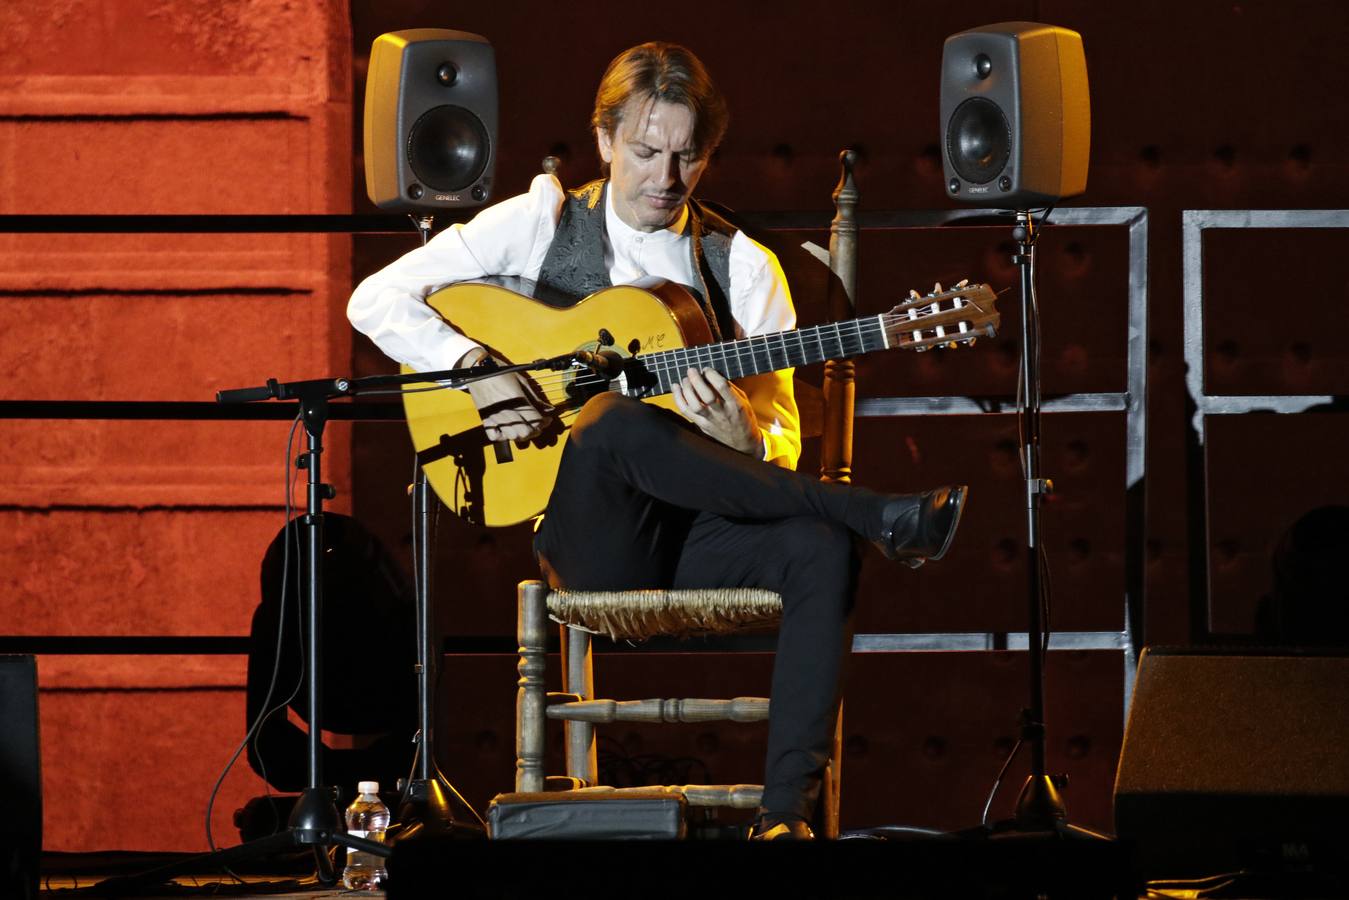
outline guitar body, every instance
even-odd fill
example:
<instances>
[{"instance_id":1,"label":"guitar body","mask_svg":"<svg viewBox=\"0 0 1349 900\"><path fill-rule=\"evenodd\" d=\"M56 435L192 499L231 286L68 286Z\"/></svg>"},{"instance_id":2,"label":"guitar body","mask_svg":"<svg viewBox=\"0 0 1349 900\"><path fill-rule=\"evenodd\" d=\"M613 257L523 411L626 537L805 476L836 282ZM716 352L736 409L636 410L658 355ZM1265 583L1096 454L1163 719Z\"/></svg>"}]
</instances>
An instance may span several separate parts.
<instances>
[{"instance_id":1,"label":"guitar body","mask_svg":"<svg viewBox=\"0 0 1349 900\"><path fill-rule=\"evenodd\" d=\"M416 391L432 386L426 383L408 384L402 397L413 443L429 482L440 499L459 516L488 527L518 524L542 513L550 495L570 427L586 396L578 383L598 380L584 371L541 371L529 373L540 391L561 414L548 432L529 442L495 444L487 439L471 395L461 390ZM627 356L706 343L712 338L698 303L681 287L669 282L652 280L598 291L570 307L551 306L500 284L488 282L457 283L432 294L427 302L447 322L488 349L496 357L514 364L599 348L602 332L614 340L606 349ZM672 398L666 394L648 400L673 409Z\"/></svg>"}]
</instances>

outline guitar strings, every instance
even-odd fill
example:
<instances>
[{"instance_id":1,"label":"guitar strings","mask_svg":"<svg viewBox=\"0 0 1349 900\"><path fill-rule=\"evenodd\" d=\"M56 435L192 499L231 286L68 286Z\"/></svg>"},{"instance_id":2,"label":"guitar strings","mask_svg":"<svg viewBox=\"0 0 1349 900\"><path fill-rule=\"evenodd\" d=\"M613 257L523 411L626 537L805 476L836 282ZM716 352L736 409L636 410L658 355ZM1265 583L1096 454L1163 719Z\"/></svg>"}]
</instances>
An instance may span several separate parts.
<instances>
[{"instance_id":1,"label":"guitar strings","mask_svg":"<svg viewBox=\"0 0 1349 900\"><path fill-rule=\"evenodd\" d=\"M806 329L752 337L715 345L698 345L645 355L642 359L650 372L674 381L673 374L693 363L727 363L733 360L741 368L747 352L752 361L757 361L766 352L772 365L773 353L782 353L790 361L793 353L804 352L809 342ZM867 350L867 340L877 338L888 326L913 322L915 334L932 327L921 320L950 310L933 310L925 308L912 317L905 314L886 313L829 326L818 326L813 334L815 345L822 350L826 340L819 333L818 328L834 327L835 333L828 341L838 343L841 356L850 356ZM959 323L954 323L951 333L914 338L910 343L926 340L939 346L946 343L977 338L981 334L974 329L960 330ZM607 379L594 375L580 375L570 383L583 386L605 383ZM535 380L538 385L553 386L558 381L566 381L571 373L560 374Z\"/></svg>"},{"instance_id":2,"label":"guitar strings","mask_svg":"<svg viewBox=\"0 0 1349 900\"><path fill-rule=\"evenodd\" d=\"M834 334L830 340L838 343L841 357L853 356L867 350L867 339L880 336L889 326L911 324L913 329L902 329L901 334L914 334L910 345L925 341L937 346L978 337L978 330L961 330L958 322L951 323L952 331L942 335L927 336L922 333L933 326L924 323L924 319L958 310L964 306L932 309L933 304L940 304L940 296L924 306L914 307L904 313L890 312L814 328L754 336L714 345L693 345L645 355L643 361L651 373L672 383L677 380L676 373L694 364L724 364L733 359L740 368L747 352L751 361L757 361L758 354L767 353L771 366L775 349L790 362L792 351L804 352L807 340L806 331L812 331L816 345L823 351L821 329L833 327ZM545 395L558 389L596 387L613 383L610 379L578 368L531 379ZM363 392L368 395L414 393L453 389L450 384L439 384L432 386ZM796 347L787 345L795 334Z\"/></svg>"},{"instance_id":3,"label":"guitar strings","mask_svg":"<svg viewBox=\"0 0 1349 900\"><path fill-rule=\"evenodd\" d=\"M647 355L644 361L651 373L671 383L677 380L676 373L692 364L725 364L734 359L737 366L743 368L744 349L756 363L760 354L767 353L771 366L774 351L781 352L790 363L792 353L804 351L807 343L805 331L791 331L742 339L717 345L704 345L680 348ZM839 344L839 356L852 356L867 350L867 340L877 338L887 325L914 323L912 343L924 339L937 345L978 337L978 331L959 330L958 322L950 334L923 337L921 332L933 326L922 324L922 320L950 310L934 310L929 307L914 310L915 315L887 313L832 325L836 333L831 340ZM583 370L575 369L533 380L546 395L552 389L567 385L584 388L611 384L610 380L595 374L577 374ZM824 340L816 330L815 343L823 351ZM795 347L789 346L790 335L797 335ZM772 342L773 338L778 339L776 348Z\"/></svg>"},{"instance_id":4,"label":"guitar strings","mask_svg":"<svg viewBox=\"0 0 1349 900\"><path fill-rule=\"evenodd\" d=\"M651 373L673 384L679 370L688 368L690 363L705 364L724 364L734 359L738 367L743 367L744 356L736 345L745 344L752 360L757 360L757 353L767 352L770 364L775 349L782 353L790 363L792 351L805 350L805 337L797 337L798 346L794 348L788 346L788 335L801 332L783 332L776 335L753 337L720 345L679 348L650 355L645 361ZM840 356L851 356L867 350L866 339L876 337L883 329L882 321L888 324L912 322L916 324L933 313L929 310L915 318L897 314L886 314L855 321L854 327L847 333L837 330L834 339L840 346ZM576 374L583 370L575 369L532 380L553 406L558 406L548 395L561 387L588 388L611 384L611 380L595 374ZM965 340L976 337L975 333L958 330L949 335L935 335L925 339L939 346L948 341ZM367 394L414 393L450 389L450 384L402 390L372 391ZM774 348L771 344L771 337L777 337L779 346ZM914 329L915 334L924 330L924 325ZM817 334L816 343L822 347L822 339ZM923 338L914 338L913 344Z\"/></svg>"}]
</instances>

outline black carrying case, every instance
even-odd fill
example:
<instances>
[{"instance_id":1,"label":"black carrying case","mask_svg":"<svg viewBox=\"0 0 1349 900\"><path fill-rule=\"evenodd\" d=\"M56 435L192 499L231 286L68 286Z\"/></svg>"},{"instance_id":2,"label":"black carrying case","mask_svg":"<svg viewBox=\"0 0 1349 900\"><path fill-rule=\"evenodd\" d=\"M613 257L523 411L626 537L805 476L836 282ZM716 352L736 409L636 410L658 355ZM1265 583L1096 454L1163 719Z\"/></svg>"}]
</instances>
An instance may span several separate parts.
<instances>
[{"instance_id":1,"label":"black carrying case","mask_svg":"<svg viewBox=\"0 0 1349 900\"><path fill-rule=\"evenodd\" d=\"M614 793L597 791L581 793L511 793L499 795L492 800L488 813L489 834L494 839L608 840L681 840L687 835L686 817L687 805L684 796L655 791Z\"/></svg>"}]
</instances>

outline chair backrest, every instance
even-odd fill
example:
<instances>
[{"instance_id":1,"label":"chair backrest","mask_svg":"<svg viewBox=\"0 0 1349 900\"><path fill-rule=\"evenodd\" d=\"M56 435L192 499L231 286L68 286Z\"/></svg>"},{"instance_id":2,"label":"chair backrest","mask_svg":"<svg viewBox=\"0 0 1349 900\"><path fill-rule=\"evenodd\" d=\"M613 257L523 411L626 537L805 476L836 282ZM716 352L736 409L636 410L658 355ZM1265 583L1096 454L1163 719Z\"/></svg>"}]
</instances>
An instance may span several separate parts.
<instances>
[{"instance_id":1,"label":"chair backrest","mask_svg":"<svg viewBox=\"0 0 1349 900\"><path fill-rule=\"evenodd\" d=\"M858 229L856 219L858 193L853 175L856 153L852 149L840 152L841 175L833 195L835 215L832 221L829 254L830 267L835 277L830 279L829 315L835 322L855 317L856 303ZM853 425L855 406L855 367L852 359L828 360L824 368L824 416L821 441L820 474L824 481L847 482L851 480Z\"/></svg>"}]
</instances>

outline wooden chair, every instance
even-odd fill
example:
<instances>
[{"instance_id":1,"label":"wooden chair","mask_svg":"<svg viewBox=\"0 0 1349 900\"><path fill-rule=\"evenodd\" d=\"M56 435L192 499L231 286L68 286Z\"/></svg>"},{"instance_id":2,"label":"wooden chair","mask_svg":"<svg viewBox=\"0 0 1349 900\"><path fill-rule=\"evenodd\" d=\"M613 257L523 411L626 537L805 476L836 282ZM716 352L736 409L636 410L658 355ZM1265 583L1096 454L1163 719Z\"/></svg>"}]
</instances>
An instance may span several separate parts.
<instances>
[{"instance_id":1,"label":"wooden chair","mask_svg":"<svg viewBox=\"0 0 1349 900\"><path fill-rule=\"evenodd\" d=\"M534 794L560 783L573 792L663 792L681 795L688 805L752 809L761 805L761 785L688 785L613 789L598 786L595 725L617 722L766 721L770 702L766 698L613 700L596 698L593 675L592 634L603 634L615 640L643 640L658 636L687 636L723 633L775 624L781 617L782 598L772 591L751 589L592 592L552 591L540 580L523 581L518 588L518 636L520 651L516 730L517 764L515 791ZM830 280L830 315L834 320L853 318L857 251L856 205L858 196L852 174L855 153L846 151L840 155L842 174L833 195L836 213L832 222L828 263L837 278ZM850 359L825 362L821 432L821 479L843 483L850 480L855 369ZM822 790L824 837L837 837L840 791L842 706ZM544 774L545 732L548 719L564 720L567 776L558 780ZM561 693L547 693L544 678L547 634L550 620L560 623L564 685Z\"/></svg>"}]
</instances>

